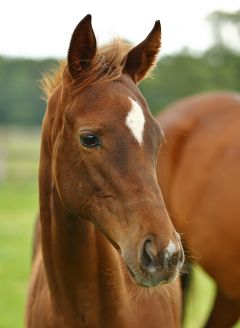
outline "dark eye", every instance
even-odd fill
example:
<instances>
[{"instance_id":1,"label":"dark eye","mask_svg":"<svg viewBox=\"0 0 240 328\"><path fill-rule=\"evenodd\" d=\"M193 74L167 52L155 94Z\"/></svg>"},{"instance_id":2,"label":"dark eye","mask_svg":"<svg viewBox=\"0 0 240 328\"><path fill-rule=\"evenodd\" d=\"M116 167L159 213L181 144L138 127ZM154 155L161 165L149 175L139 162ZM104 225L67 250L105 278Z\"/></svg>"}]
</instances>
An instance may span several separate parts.
<instances>
[{"instance_id":1,"label":"dark eye","mask_svg":"<svg viewBox=\"0 0 240 328\"><path fill-rule=\"evenodd\" d=\"M80 136L80 141L83 146L91 148L98 147L102 146L101 145L99 138L97 135L91 132L82 132L82 134Z\"/></svg>"}]
</instances>

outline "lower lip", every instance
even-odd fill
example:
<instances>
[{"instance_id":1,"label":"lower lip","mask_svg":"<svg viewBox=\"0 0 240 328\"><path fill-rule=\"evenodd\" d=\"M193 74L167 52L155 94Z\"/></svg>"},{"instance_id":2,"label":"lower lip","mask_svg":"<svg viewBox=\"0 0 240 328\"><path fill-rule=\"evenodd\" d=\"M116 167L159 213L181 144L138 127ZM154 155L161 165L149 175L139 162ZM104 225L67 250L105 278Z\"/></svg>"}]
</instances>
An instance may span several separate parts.
<instances>
[{"instance_id":1,"label":"lower lip","mask_svg":"<svg viewBox=\"0 0 240 328\"><path fill-rule=\"evenodd\" d=\"M177 273L173 275L170 279L158 280L140 280L136 279L137 275L127 266L129 272L131 276L134 281L135 282L142 287L151 288L149 287L154 287L158 285L162 285L170 282L176 278L178 271L175 272Z\"/></svg>"},{"instance_id":2,"label":"lower lip","mask_svg":"<svg viewBox=\"0 0 240 328\"><path fill-rule=\"evenodd\" d=\"M137 283L142 287L149 288L151 288L157 286L159 286L167 283L167 281L163 280L159 282L155 282L148 280L150 281L142 281Z\"/></svg>"}]
</instances>

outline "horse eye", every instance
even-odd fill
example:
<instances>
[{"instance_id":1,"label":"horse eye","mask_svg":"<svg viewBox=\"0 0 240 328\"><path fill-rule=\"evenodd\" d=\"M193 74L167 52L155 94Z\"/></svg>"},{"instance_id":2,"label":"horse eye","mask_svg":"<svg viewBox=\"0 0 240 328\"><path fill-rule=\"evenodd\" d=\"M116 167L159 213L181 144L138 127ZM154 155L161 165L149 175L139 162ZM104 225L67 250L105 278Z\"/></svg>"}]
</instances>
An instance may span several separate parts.
<instances>
[{"instance_id":1,"label":"horse eye","mask_svg":"<svg viewBox=\"0 0 240 328\"><path fill-rule=\"evenodd\" d=\"M80 141L83 146L91 148L97 147L101 146L100 141L98 137L98 136L91 132L85 132L80 135Z\"/></svg>"}]
</instances>

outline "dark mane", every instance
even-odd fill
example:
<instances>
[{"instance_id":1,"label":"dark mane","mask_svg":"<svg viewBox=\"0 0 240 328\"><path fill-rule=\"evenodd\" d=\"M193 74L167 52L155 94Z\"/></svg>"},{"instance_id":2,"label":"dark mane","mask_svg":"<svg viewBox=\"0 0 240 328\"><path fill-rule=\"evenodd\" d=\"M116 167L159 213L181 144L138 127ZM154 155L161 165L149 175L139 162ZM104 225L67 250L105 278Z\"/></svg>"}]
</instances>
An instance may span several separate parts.
<instances>
[{"instance_id":1,"label":"dark mane","mask_svg":"<svg viewBox=\"0 0 240 328\"><path fill-rule=\"evenodd\" d=\"M98 48L97 54L90 68L81 72L77 81L78 87L82 87L87 85L109 81L115 80L121 75L122 65L124 58L131 47L130 45L118 39L109 44L105 45ZM63 74L67 67L66 61L60 62L58 68L53 71L45 73L42 78L41 83L41 87L44 93L44 98L47 100L55 88L61 83Z\"/></svg>"}]
</instances>

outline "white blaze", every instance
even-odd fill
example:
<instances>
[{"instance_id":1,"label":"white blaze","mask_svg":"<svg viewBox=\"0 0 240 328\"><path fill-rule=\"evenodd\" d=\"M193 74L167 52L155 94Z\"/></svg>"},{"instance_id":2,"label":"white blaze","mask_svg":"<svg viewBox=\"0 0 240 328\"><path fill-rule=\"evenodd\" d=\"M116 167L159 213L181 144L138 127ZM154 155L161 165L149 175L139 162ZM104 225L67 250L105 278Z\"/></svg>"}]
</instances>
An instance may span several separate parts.
<instances>
[{"instance_id":1,"label":"white blaze","mask_svg":"<svg viewBox=\"0 0 240 328\"><path fill-rule=\"evenodd\" d=\"M131 108L126 118L126 124L129 128L134 136L141 145L143 142L143 135L144 129L145 119L142 108L140 106L138 103L129 97L128 97L131 103Z\"/></svg>"}]
</instances>

